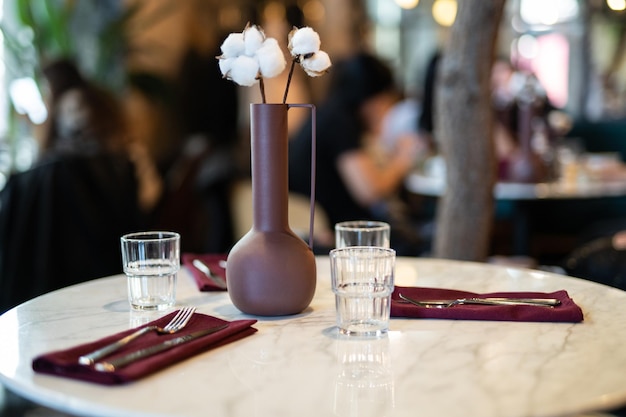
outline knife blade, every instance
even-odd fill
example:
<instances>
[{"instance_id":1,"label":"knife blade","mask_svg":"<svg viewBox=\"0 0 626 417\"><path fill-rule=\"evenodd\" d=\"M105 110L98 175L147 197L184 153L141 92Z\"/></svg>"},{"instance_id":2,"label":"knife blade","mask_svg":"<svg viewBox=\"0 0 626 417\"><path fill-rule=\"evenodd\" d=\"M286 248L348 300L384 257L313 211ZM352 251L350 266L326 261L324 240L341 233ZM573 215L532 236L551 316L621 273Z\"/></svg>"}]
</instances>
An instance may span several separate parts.
<instances>
[{"instance_id":1,"label":"knife blade","mask_svg":"<svg viewBox=\"0 0 626 417\"><path fill-rule=\"evenodd\" d=\"M98 362L93 366L97 371L106 372L114 372L114 371L138 360L170 349L174 347L191 341L216 332L228 327L228 324L225 324L201 330L160 343L146 348L140 349L120 357L105 361Z\"/></svg>"},{"instance_id":2,"label":"knife blade","mask_svg":"<svg viewBox=\"0 0 626 417\"><path fill-rule=\"evenodd\" d=\"M220 288L225 289L227 288L227 284L225 280L220 276L214 273L204 262L199 259L194 259L192 262L193 266L194 266L208 277L214 284Z\"/></svg>"}]
</instances>

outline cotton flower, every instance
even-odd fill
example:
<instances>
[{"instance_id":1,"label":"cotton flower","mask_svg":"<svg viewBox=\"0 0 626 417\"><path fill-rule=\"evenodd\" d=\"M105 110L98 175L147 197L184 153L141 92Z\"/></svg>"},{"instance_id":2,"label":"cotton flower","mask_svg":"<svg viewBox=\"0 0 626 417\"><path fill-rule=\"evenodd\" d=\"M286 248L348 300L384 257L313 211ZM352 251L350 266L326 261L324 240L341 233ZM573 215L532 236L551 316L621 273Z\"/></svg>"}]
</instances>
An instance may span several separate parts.
<instances>
[{"instance_id":1,"label":"cotton flower","mask_svg":"<svg viewBox=\"0 0 626 417\"><path fill-rule=\"evenodd\" d=\"M330 58L326 52L320 50L308 58L301 59L301 65L304 70L309 76L314 77L320 76L326 73L331 64Z\"/></svg>"},{"instance_id":2,"label":"cotton flower","mask_svg":"<svg viewBox=\"0 0 626 417\"><path fill-rule=\"evenodd\" d=\"M311 27L305 27L300 29L294 28L288 35L289 42L288 46L292 57L293 57L283 101L284 104L287 99L287 95L295 64L299 63L307 74L312 77L320 76L326 73L328 69L332 64L328 54L320 49L321 43L319 36Z\"/></svg>"},{"instance_id":3,"label":"cotton flower","mask_svg":"<svg viewBox=\"0 0 626 417\"><path fill-rule=\"evenodd\" d=\"M237 57L245 52L245 47L244 42L243 33L232 33L226 38L221 46L222 56L220 57L225 59Z\"/></svg>"},{"instance_id":4,"label":"cotton flower","mask_svg":"<svg viewBox=\"0 0 626 417\"><path fill-rule=\"evenodd\" d=\"M254 56L265 40L265 36L262 30L261 30L255 25L247 26L243 33L243 37L245 50L245 54L249 56Z\"/></svg>"},{"instance_id":5,"label":"cotton flower","mask_svg":"<svg viewBox=\"0 0 626 417\"><path fill-rule=\"evenodd\" d=\"M282 51L277 41L273 38L268 38L263 43L261 47L256 52L259 64L261 75L266 78L272 78L282 73L286 66L286 61Z\"/></svg>"},{"instance_id":6,"label":"cotton flower","mask_svg":"<svg viewBox=\"0 0 626 417\"><path fill-rule=\"evenodd\" d=\"M295 62L299 62L307 74L314 77L322 75L327 71L331 64L328 54L320 49L321 43L319 35L310 27L305 27L300 29L294 28L289 34L289 50Z\"/></svg>"},{"instance_id":7,"label":"cotton flower","mask_svg":"<svg viewBox=\"0 0 626 417\"><path fill-rule=\"evenodd\" d=\"M283 71L286 65L284 56L277 41L272 38L266 38L264 32L257 25L247 25L243 32L230 34L225 40L221 46L222 55L218 57L220 70L225 78L229 79L242 86L250 86L257 83L261 77L270 78L275 77Z\"/></svg>"},{"instance_id":8,"label":"cotton flower","mask_svg":"<svg viewBox=\"0 0 626 417\"><path fill-rule=\"evenodd\" d=\"M292 56L297 57L297 56L310 54L319 51L321 43L319 35L310 27L305 27L300 29L294 28L289 34L289 49Z\"/></svg>"},{"instance_id":9,"label":"cotton flower","mask_svg":"<svg viewBox=\"0 0 626 417\"><path fill-rule=\"evenodd\" d=\"M259 64L257 60L251 57L244 55L234 58L230 69L228 73L228 78L229 78L236 83L243 86L252 86L258 82Z\"/></svg>"},{"instance_id":10,"label":"cotton flower","mask_svg":"<svg viewBox=\"0 0 626 417\"><path fill-rule=\"evenodd\" d=\"M247 24L242 33L232 33L224 41L220 48L223 55L218 56L220 70L224 78L231 80L241 86L250 86L259 83L264 104L265 96L263 79L275 77L284 71L287 64L283 53L276 39L266 37L262 29L256 25ZM309 76L316 77L324 74L332 64L327 53L319 49L321 43L319 35L309 27L299 29L295 28L288 35L289 50L292 56L292 62L283 100L285 104L295 63L299 63Z\"/></svg>"}]
</instances>

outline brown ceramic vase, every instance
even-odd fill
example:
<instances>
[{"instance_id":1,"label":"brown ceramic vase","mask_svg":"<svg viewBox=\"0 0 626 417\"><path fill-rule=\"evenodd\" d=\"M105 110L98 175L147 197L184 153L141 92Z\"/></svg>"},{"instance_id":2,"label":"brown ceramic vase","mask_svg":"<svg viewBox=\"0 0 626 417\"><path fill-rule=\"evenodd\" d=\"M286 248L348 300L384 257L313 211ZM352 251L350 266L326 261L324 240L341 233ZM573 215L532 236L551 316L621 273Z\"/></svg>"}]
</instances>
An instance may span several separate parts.
<instances>
[{"instance_id":1,"label":"brown ceramic vase","mask_svg":"<svg viewBox=\"0 0 626 417\"><path fill-rule=\"evenodd\" d=\"M312 249L290 229L288 222L288 150L287 115L290 104L251 104L251 157L253 204L253 224L251 230L234 245L228 256L226 270L229 296L234 305L244 313L265 316L277 316L298 314L308 307L315 293L316 281L316 264Z\"/></svg>"}]
</instances>

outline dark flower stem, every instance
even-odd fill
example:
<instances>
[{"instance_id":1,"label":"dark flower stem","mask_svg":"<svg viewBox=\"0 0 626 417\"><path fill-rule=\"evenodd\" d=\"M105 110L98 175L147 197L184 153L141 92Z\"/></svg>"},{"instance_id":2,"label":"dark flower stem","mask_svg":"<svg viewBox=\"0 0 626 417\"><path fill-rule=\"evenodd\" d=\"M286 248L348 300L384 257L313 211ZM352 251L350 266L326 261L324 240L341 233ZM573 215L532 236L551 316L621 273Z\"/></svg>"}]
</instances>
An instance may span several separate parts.
<instances>
[{"instance_id":1,"label":"dark flower stem","mask_svg":"<svg viewBox=\"0 0 626 417\"><path fill-rule=\"evenodd\" d=\"M264 85L264 81L262 77L260 77L259 80L259 85L262 99L262 103L265 104L266 102L265 90Z\"/></svg>"},{"instance_id":2,"label":"dark flower stem","mask_svg":"<svg viewBox=\"0 0 626 417\"><path fill-rule=\"evenodd\" d=\"M294 69L296 62L297 64L298 58L294 58L291 63L290 71L289 72L287 81L282 103L285 104L287 99L288 93L294 70Z\"/></svg>"}]
</instances>

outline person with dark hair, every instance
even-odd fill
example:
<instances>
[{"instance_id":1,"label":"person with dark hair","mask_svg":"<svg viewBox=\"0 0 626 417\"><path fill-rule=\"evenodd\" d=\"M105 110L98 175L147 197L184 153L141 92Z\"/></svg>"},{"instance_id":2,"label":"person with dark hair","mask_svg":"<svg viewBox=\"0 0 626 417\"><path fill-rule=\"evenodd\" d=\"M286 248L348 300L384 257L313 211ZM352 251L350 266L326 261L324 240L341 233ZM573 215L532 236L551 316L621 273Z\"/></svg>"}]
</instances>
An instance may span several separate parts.
<instances>
[{"instance_id":1,"label":"person with dark hair","mask_svg":"<svg viewBox=\"0 0 626 417\"><path fill-rule=\"evenodd\" d=\"M86 81L71 61L63 60L47 66L44 72L49 82L49 117L43 151L37 163L27 171L13 174L0 192L0 312L31 298L62 287L91 279L122 272L119 245L119 236L145 227L144 215L139 206L139 185L134 165L124 149L126 128L122 107L114 96Z\"/></svg>"},{"instance_id":2,"label":"person with dark hair","mask_svg":"<svg viewBox=\"0 0 626 417\"><path fill-rule=\"evenodd\" d=\"M49 115L42 143L42 156L45 157L47 153L67 152L80 153L86 152L91 153L103 151L110 152L124 152L128 141L126 120L121 104L115 96L108 91L85 79L72 61L68 59L61 59L51 63L42 69L47 82L49 93L48 101Z\"/></svg>"},{"instance_id":3,"label":"person with dark hair","mask_svg":"<svg viewBox=\"0 0 626 417\"><path fill-rule=\"evenodd\" d=\"M441 54L438 50L431 58L428 63L423 83L423 89L422 110L418 119L418 129L432 137L434 128L434 102L435 88L437 80L437 69L441 58Z\"/></svg>"},{"instance_id":4,"label":"person with dark hair","mask_svg":"<svg viewBox=\"0 0 626 417\"><path fill-rule=\"evenodd\" d=\"M382 60L368 53L359 53L335 64L333 69L326 99L317 109L317 148L316 199L325 211L331 224L347 220L366 219L389 221L380 207L388 198L397 194L407 173L413 168L420 146L419 139L413 135L406 135L394 141L394 147L385 154L373 151L381 132L385 116L400 97L395 85L391 69ZM289 157L289 183L291 191L306 195L310 194L311 124L310 118L290 142Z\"/></svg>"}]
</instances>

